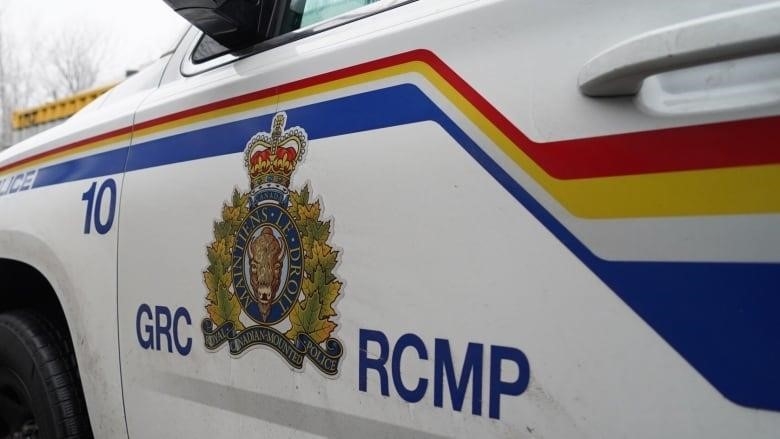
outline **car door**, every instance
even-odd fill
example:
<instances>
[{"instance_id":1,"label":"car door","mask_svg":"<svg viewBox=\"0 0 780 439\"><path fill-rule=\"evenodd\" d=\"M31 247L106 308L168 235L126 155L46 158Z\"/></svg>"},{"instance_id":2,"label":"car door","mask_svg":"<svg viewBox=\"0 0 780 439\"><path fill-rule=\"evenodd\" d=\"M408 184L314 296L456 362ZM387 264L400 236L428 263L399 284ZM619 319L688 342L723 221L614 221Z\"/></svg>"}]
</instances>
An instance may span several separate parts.
<instances>
[{"instance_id":1,"label":"car door","mask_svg":"<svg viewBox=\"0 0 780 439\"><path fill-rule=\"evenodd\" d=\"M119 249L119 313L122 377L130 437L258 435L292 437L771 437L779 425L777 324L770 311L778 305L774 287L780 279L777 226L777 101L771 99L777 62L770 19L779 12L775 2L615 2L447 1L420 0L411 2L292 2L303 11L303 28L258 46L258 53L191 57L199 48L196 30L177 52L181 65L138 111L123 193Z\"/></svg>"},{"instance_id":2,"label":"car door","mask_svg":"<svg viewBox=\"0 0 780 439\"><path fill-rule=\"evenodd\" d=\"M142 100L157 84L168 59L163 57L140 73L112 88L68 120L17 145L0 160L0 212L0 258L25 263L45 276L54 290L64 313L82 378L81 383L87 408L92 417L92 431L98 437L121 437L125 433L116 330L118 221L124 170L131 137L134 112ZM23 285L30 298L42 285ZM52 385L68 387L68 378ZM7 299L12 306L16 299L8 295ZM19 279L5 280L13 286ZM7 425L1 425L0 430L7 431ZM58 366L46 365L56 371ZM12 150L16 155L7 159Z\"/></svg>"}]
</instances>

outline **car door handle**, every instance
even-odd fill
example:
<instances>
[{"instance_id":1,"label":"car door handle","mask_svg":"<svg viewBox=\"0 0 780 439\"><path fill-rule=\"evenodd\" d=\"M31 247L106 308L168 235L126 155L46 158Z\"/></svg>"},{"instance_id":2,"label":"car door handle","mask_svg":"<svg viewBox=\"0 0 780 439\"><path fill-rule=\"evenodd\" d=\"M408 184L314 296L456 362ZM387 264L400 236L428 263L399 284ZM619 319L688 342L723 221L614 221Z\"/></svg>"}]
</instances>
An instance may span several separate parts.
<instances>
[{"instance_id":1,"label":"car door handle","mask_svg":"<svg viewBox=\"0 0 780 439\"><path fill-rule=\"evenodd\" d=\"M664 72L710 63L780 51L780 2L773 2L768 4L739 9L688 21L648 32L620 43L597 55L585 64L578 77L579 88L584 95L595 97L625 96L636 94L647 77Z\"/></svg>"}]
</instances>

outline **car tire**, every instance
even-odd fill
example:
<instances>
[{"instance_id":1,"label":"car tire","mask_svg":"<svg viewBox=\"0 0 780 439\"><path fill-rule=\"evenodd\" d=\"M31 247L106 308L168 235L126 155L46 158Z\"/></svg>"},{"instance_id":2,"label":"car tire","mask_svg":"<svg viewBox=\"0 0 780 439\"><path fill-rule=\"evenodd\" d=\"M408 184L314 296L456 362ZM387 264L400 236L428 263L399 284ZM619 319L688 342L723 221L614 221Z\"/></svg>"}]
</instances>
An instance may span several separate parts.
<instances>
[{"instance_id":1,"label":"car tire","mask_svg":"<svg viewBox=\"0 0 780 439\"><path fill-rule=\"evenodd\" d=\"M80 385L75 360L69 339L61 330L41 315L30 311L18 310L0 314L0 439L60 439L91 438L92 436Z\"/></svg>"}]
</instances>

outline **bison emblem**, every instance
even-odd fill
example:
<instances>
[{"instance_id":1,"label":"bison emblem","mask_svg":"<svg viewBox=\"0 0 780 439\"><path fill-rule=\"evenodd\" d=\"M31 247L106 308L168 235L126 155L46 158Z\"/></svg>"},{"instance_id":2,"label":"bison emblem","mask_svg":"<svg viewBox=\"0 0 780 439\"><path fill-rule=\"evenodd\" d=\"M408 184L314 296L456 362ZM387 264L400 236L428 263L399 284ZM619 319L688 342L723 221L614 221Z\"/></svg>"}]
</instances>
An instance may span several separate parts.
<instances>
[{"instance_id":1,"label":"bison emblem","mask_svg":"<svg viewBox=\"0 0 780 439\"><path fill-rule=\"evenodd\" d=\"M247 253L249 261L251 292L252 298L258 303L263 319L267 319L271 306L275 299L281 282L281 275L285 253L283 245L275 235L270 227L263 227L259 234L250 239Z\"/></svg>"}]
</instances>

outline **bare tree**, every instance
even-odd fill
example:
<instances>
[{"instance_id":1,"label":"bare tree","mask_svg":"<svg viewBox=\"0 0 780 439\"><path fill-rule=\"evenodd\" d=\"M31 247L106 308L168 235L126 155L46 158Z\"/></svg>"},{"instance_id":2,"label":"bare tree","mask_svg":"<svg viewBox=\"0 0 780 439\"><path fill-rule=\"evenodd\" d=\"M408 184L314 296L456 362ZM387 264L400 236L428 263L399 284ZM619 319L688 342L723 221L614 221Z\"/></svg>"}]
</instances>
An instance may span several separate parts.
<instances>
[{"instance_id":1,"label":"bare tree","mask_svg":"<svg viewBox=\"0 0 780 439\"><path fill-rule=\"evenodd\" d=\"M96 32L69 30L58 37L53 43L49 51L49 60L51 71L49 78L52 99L57 98L79 92L94 86L100 72L102 63L105 53L104 39Z\"/></svg>"},{"instance_id":2,"label":"bare tree","mask_svg":"<svg viewBox=\"0 0 780 439\"><path fill-rule=\"evenodd\" d=\"M34 79L31 73L34 69L32 58L26 59L23 51L15 50L18 46L12 39L11 35L4 31L2 11L0 10L0 138L0 149L11 144L12 136L12 114L14 110L29 105L34 93Z\"/></svg>"},{"instance_id":3,"label":"bare tree","mask_svg":"<svg viewBox=\"0 0 780 439\"><path fill-rule=\"evenodd\" d=\"M11 104L7 90L8 79L7 68L8 64L6 60L8 57L6 38L2 30L2 25L0 25L0 116L2 119L2 123L0 123L0 149L7 147L11 142L10 138L11 130L10 108Z\"/></svg>"},{"instance_id":4,"label":"bare tree","mask_svg":"<svg viewBox=\"0 0 780 439\"><path fill-rule=\"evenodd\" d=\"M12 112L33 105L39 105L48 100L61 98L93 87L99 76L107 45L106 39L96 30L97 26L87 27L83 30L69 29L48 43L37 38L35 33L29 36L14 35L5 22L11 15L4 16L3 7L0 5L0 150L12 143Z\"/></svg>"}]
</instances>

